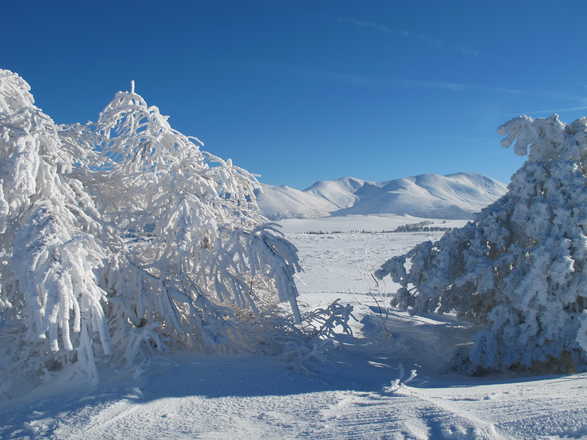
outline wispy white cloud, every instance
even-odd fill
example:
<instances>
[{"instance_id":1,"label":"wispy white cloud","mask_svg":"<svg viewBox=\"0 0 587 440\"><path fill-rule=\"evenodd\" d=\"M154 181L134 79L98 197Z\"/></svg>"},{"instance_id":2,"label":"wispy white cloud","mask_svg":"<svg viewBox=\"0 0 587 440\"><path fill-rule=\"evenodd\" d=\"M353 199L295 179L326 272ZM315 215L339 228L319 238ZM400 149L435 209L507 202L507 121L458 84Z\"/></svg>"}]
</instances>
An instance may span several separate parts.
<instances>
[{"instance_id":1,"label":"wispy white cloud","mask_svg":"<svg viewBox=\"0 0 587 440\"><path fill-rule=\"evenodd\" d=\"M515 88L497 87L493 85L468 83L453 81L388 77L325 70L308 67L296 67L288 66L289 70L310 78L318 78L332 83L351 87L383 89L388 88L434 89L457 93L471 92L476 93L480 92L493 93L523 97L527 96L538 97L549 100L554 99L577 104L573 106L533 111L514 112L510 114L548 114L587 110L587 98L579 98L549 90L538 91L534 90L524 90Z\"/></svg>"},{"instance_id":2,"label":"wispy white cloud","mask_svg":"<svg viewBox=\"0 0 587 440\"><path fill-rule=\"evenodd\" d=\"M463 83L453 82L433 81L404 79L404 80L397 81L404 86L422 88L426 88L439 89L451 91L456 92L460 92L465 90L469 87Z\"/></svg>"},{"instance_id":3,"label":"wispy white cloud","mask_svg":"<svg viewBox=\"0 0 587 440\"><path fill-rule=\"evenodd\" d=\"M487 89L497 92L506 94L515 95L520 95L525 94L524 90L499 87L488 87Z\"/></svg>"},{"instance_id":4,"label":"wispy white cloud","mask_svg":"<svg viewBox=\"0 0 587 440\"><path fill-rule=\"evenodd\" d=\"M287 69L300 75L311 78L316 78L340 84L356 87L366 87L377 86L381 84L381 80L365 75L332 71L320 69L304 67L295 67L291 66Z\"/></svg>"},{"instance_id":5,"label":"wispy white cloud","mask_svg":"<svg viewBox=\"0 0 587 440\"><path fill-rule=\"evenodd\" d=\"M440 39L427 35L403 29L398 29L390 27L386 25L370 21L359 20L350 18L339 18L338 22L349 24L359 28L368 29L388 34L399 36L404 38L417 40L437 50L446 50L455 51L465 56L478 56L480 52L478 50L458 44L452 44Z\"/></svg>"},{"instance_id":6,"label":"wispy white cloud","mask_svg":"<svg viewBox=\"0 0 587 440\"><path fill-rule=\"evenodd\" d=\"M524 113L531 114L547 114L560 113L576 111L580 111L587 110L587 106L577 106L573 107L569 107L553 109L544 110L532 111L527 111Z\"/></svg>"},{"instance_id":7,"label":"wispy white cloud","mask_svg":"<svg viewBox=\"0 0 587 440\"><path fill-rule=\"evenodd\" d=\"M340 18L337 20L341 23L351 24L355 26L374 30L385 33L397 33L397 31L385 25L384 25L369 21L365 21L353 19ZM406 37L410 34L405 31L398 31Z\"/></svg>"},{"instance_id":8,"label":"wispy white cloud","mask_svg":"<svg viewBox=\"0 0 587 440\"><path fill-rule=\"evenodd\" d=\"M455 92L459 92L468 88L465 84L454 82L450 82L426 80L387 78L356 74L352 74L316 69L303 68L305 69L295 68L294 70L305 75L309 75L337 83L355 87L375 87L379 88L390 87L400 87L434 89L445 90Z\"/></svg>"},{"instance_id":9,"label":"wispy white cloud","mask_svg":"<svg viewBox=\"0 0 587 440\"><path fill-rule=\"evenodd\" d=\"M325 71L321 71L320 74L325 77L331 80L341 83L345 83L352 86L361 87L366 87L376 85L381 81L364 75Z\"/></svg>"},{"instance_id":10,"label":"wispy white cloud","mask_svg":"<svg viewBox=\"0 0 587 440\"><path fill-rule=\"evenodd\" d=\"M528 96L537 97L546 100L558 101L567 103L567 106L563 106L554 108L531 111L526 110L522 112L513 112L510 114L520 114L522 113L532 115L549 115L555 113L560 113L582 111L587 110L587 97L583 97L580 91L576 94L568 93L562 93L555 90L545 89L543 90L519 91L519 93Z\"/></svg>"}]
</instances>

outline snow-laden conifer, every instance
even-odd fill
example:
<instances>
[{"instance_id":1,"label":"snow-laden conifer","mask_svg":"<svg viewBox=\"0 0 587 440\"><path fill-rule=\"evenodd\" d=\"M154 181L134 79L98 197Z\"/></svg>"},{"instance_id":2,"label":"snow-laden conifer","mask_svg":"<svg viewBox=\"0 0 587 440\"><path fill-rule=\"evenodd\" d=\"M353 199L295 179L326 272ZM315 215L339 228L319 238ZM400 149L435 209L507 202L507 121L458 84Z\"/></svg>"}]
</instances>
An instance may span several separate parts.
<instances>
[{"instance_id":1,"label":"snow-laden conifer","mask_svg":"<svg viewBox=\"0 0 587 440\"><path fill-rule=\"evenodd\" d=\"M500 127L499 132L504 138L501 145L508 147L513 144L516 154L529 156L527 162L513 176L506 195L479 213L474 221L462 228L448 232L439 241L422 243L406 254L390 259L375 274L380 278L389 275L401 286L391 304L415 313L456 311L461 317L484 324L487 328L479 334L468 356L473 369L491 369L545 367L566 368L585 359L587 344L587 235L587 118L581 118L567 125L555 115L545 119L534 119L524 116L512 120Z\"/></svg>"}]
</instances>

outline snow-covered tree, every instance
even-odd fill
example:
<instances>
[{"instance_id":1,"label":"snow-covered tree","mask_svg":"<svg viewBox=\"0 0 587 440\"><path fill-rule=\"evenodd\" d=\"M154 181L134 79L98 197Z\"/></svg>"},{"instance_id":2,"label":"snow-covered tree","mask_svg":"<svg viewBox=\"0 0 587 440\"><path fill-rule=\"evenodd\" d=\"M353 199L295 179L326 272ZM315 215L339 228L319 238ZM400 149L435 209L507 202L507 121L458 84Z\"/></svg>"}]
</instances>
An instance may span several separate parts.
<instances>
[{"instance_id":1,"label":"snow-covered tree","mask_svg":"<svg viewBox=\"0 0 587 440\"><path fill-rule=\"evenodd\" d=\"M150 107L135 91L119 92L94 123L59 126L34 105L29 85L15 73L0 69L0 369L5 375L16 373L26 379L66 366L96 381L96 363L102 359L131 363L141 351L173 345L208 351L235 350L244 337L239 330L239 318L245 310L254 315L268 302L289 302L295 320L300 320L294 274L300 270L295 247L259 214L253 191L259 184L249 172L200 149L201 142L175 131L156 107ZM0 386L7 390L13 382Z\"/></svg>"},{"instance_id":2,"label":"snow-covered tree","mask_svg":"<svg viewBox=\"0 0 587 440\"><path fill-rule=\"evenodd\" d=\"M83 363L93 378L93 355L90 344L84 343L97 334L105 352L110 351L103 308L107 294L99 285L96 273L107 257L107 252L94 236L100 229L94 204L80 181L68 176L76 162L72 152L61 143L56 124L35 105L28 84L17 75L5 70L0 70L0 241L2 263L0 267L0 347L3 363L12 372L35 372L47 367L76 359Z\"/></svg>"},{"instance_id":3,"label":"snow-covered tree","mask_svg":"<svg viewBox=\"0 0 587 440\"><path fill-rule=\"evenodd\" d=\"M513 144L516 154L529 156L526 162L513 176L507 194L477 215L475 220L462 228L448 232L439 241L422 243L406 254L389 260L375 273L380 279L388 275L401 286L392 301L392 305L414 312L456 312L463 318L486 325L485 330L479 333L468 356L470 371L497 369L538 367L563 370L571 368L587 358L587 218L587 118L581 118L567 125L554 116L544 119L534 119L524 116L513 119L499 128L499 133L505 137L501 145L508 147Z\"/></svg>"},{"instance_id":4,"label":"snow-covered tree","mask_svg":"<svg viewBox=\"0 0 587 440\"><path fill-rule=\"evenodd\" d=\"M254 190L259 184L250 173L199 148L203 145L197 138L188 138L170 127L166 117L133 91L118 92L112 102L108 104L90 133L82 137L86 142L77 142L97 150L84 155L87 165L79 170L95 198L105 227L104 239L115 258L105 270L105 286L109 293L111 314L117 317L114 324L120 335L115 339L123 346L128 346L128 338L138 341L150 339L158 345L163 322L165 335L205 350L217 350L221 343L227 344L226 333L234 323L226 315L230 309L216 307L212 304L228 304L252 310L256 309L255 295L276 293L279 300L289 302L299 320L293 274L299 269L295 248L260 216L254 197ZM126 356L129 360L135 355L132 349Z\"/></svg>"}]
</instances>

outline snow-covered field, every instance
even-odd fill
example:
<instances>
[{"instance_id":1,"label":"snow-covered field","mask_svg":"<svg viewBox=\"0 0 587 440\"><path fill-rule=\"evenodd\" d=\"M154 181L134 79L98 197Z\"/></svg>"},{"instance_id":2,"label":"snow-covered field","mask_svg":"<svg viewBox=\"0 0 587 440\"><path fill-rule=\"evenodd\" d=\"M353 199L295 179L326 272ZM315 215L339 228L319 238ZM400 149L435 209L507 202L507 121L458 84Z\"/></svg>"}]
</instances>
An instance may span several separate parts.
<instances>
[{"instance_id":1,"label":"snow-covered field","mask_svg":"<svg viewBox=\"0 0 587 440\"><path fill-rule=\"evenodd\" d=\"M386 293L394 289L389 281L377 284L369 274L388 257L402 253L421 241L440 237L442 232L405 232L383 233L404 224L422 222L419 218L384 215L283 220L284 230L298 248L305 268L298 281L302 302L311 307L325 305L338 298L355 306L354 336L342 339L342 347L325 362L315 366L313 374L301 374L270 358L243 356L208 357L199 355L173 355L153 359L149 367L130 378L114 371L104 372L98 389L37 395L17 403L0 403L0 438L11 439L39 438L72 439L282 439L286 438L339 439L477 439L523 438L528 439L587 438L587 374L535 377L492 376L479 378L464 377L449 371L451 355L457 347L470 341L474 329L449 317L414 317L386 309ZM434 220L431 226L452 227L463 225L463 221Z\"/></svg>"}]
</instances>

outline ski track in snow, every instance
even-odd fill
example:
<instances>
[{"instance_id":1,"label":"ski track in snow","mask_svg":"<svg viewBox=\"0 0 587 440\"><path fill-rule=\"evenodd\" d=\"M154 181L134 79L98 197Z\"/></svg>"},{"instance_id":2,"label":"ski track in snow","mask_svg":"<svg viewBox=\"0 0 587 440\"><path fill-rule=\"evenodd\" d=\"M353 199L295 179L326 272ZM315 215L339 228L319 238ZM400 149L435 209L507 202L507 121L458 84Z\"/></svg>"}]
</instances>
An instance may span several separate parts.
<instances>
[{"instance_id":1,"label":"ski track in snow","mask_svg":"<svg viewBox=\"0 0 587 440\"><path fill-rule=\"evenodd\" d=\"M447 366L452 351L457 345L468 341L474 330L446 317L415 317L383 309L387 300L385 293L395 289L391 282L376 284L369 274L388 257L405 251L422 240L438 238L442 232L422 233L365 234L347 231L381 227L381 217L369 223L367 217L356 229L350 216L343 233L317 235L300 233L306 231L340 231L343 220L337 219L329 226L325 219L284 222L286 232L299 249L306 271L300 275L301 301L311 307L327 304L338 298L355 306L355 338L348 338L346 348L335 353L329 362L316 366L316 375L304 375L290 370L273 359L247 356L209 356L178 354L153 359L148 369L137 379L127 380L103 375L104 381L96 390L84 393L69 392L0 406L0 439L262 439L528 439L587 438L587 373L555 377L497 377L471 378L448 373ZM391 227L422 219L390 218Z\"/></svg>"}]
</instances>

